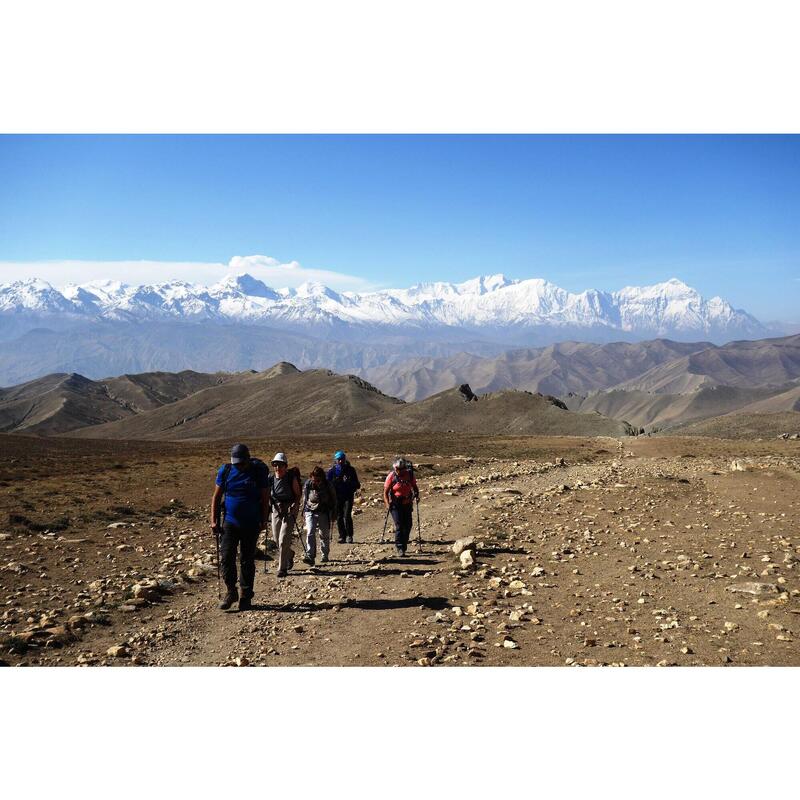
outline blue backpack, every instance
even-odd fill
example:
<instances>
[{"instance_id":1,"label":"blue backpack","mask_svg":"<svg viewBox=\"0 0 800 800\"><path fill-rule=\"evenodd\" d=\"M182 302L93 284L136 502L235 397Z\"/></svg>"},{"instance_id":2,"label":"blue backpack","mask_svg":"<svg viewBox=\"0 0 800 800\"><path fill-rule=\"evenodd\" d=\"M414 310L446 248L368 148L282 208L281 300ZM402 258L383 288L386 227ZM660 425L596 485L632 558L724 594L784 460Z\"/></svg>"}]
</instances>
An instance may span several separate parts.
<instances>
[{"instance_id":1,"label":"blue backpack","mask_svg":"<svg viewBox=\"0 0 800 800\"><path fill-rule=\"evenodd\" d=\"M225 494L227 486L227 481L233 465L230 463L226 463L223 468L221 479L222 479L221 487L223 495L220 505L220 511L223 523L225 512ZM266 473L267 478L269 481L269 468L267 464L259 459L251 457L248 472L255 467L256 471L263 469Z\"/></svg>"}]
</instances>

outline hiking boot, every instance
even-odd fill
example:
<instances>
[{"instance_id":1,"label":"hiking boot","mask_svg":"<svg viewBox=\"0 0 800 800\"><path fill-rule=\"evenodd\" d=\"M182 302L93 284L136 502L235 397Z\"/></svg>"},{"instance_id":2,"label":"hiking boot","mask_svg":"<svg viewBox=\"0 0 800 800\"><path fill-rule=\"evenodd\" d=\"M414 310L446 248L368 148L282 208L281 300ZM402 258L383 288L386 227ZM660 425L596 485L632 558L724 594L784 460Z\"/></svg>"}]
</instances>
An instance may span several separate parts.
<instances>
[{"instance_id":1,"label":"hiking boot","mask_svg":"<svg viewBox=\"0 0 800 800\"><path fill-rule=\"evenodd\" d=\"M338 538L337 541L338 543L343 544L347 542L346 538Z\"/></svg>"},{"instance_id":2,"label":"hiking boot","mask_svg":"<svg viewBox=\"0 0 800 800\"><path fill-rule=\"evenodd\" d=\"M239 599L238 605L238 609L240 612L244 611L248 611L252 609L252 596L244 595Z\"/></svg>"},{"instance_id":3,"label":"hiking boot","mask_svg":"<svg viewBox=\"0 0 800 800\"><path fill-rule=\"evenodd\" d=\"M354 537L351 536L347 537L347 543L353 543L353 538Z\"/></svg>"},{"instance_id":4,"label":"hiking boot","mask_svg":"<svg viewBox=\"0 0 800 800\"><path fill-rule=\"evenodd\" d=\"M304 556L302 560L303 562L304 563L310 566L314 566L315 564L315 560L308 556Z\"/></svg>"},{"instance_id":5,"label":"hiking boot","mask_svg":"<svg viewBox=\"0 0 800 800\"><path fill-rule=\"evenodd\" d=\"M287 573L288 574L286 570L282 570L278 571L277 576L279 578L283 578L287 577Z\"/></svg>"},{"instance_id":6,"label":"hiking boot","mask_svg":"<svg viewBox=\"0 0 800 800\"><path fill-rule=\"evenodd\" d=\"M237 589L233 588L228 590L226 595L224 599L217 605L220 610L229 610L235 601L239 600L239 595Z\"/></svg>"},{"instance_id":7,"label":"hiking boot","mask_svg":"<svg viewBox=\"0 0 800 800\"><path fill-rule=\"evenodd\" d=\"M329 562L329 558L328 555L323 555L321 559L321 563L327 563Z\"/></svg>"}]
</instances>

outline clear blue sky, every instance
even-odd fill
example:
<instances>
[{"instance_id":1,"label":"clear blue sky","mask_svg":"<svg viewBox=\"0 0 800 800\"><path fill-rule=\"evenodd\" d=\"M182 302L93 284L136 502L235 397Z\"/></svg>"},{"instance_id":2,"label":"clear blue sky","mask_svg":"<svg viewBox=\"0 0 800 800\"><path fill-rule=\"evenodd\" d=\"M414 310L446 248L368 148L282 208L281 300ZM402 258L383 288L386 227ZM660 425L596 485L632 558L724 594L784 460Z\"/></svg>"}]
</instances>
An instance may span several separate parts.
<instances>
[{"instance_id":1,"label":"clear blue sky","mask_svg":"<svg viewBox=\"0 0 800 800\"><path fill-rule=\"evenodd\" d=\"M570 290L618 288L679 277L708 295L718 294L764 319L800 320L800 136L4 136L0 138L0 261L18 264L2 267L1 282L21 263L45 260L227 262L232 256L263 255L362 278L375 285L406 286L421 280L459 280L498 271L517 278L544 277Z\"/></svg>"}]
</instances>

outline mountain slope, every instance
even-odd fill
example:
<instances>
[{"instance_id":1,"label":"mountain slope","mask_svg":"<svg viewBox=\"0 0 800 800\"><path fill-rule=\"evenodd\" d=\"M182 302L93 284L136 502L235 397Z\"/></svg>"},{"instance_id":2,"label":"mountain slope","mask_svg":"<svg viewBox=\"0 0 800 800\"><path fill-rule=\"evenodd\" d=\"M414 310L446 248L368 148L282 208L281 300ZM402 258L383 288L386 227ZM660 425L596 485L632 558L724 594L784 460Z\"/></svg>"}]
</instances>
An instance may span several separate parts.
<instances>
[{"instance_id":1,"label":"mountain slope","mask_svg":"<svg viewBox=\"0 0 800 800\"><path fill-rule=\"evenodd\" d=\"M654 427L663 428L693 420L707 418L753 407L760 402L768 403L780 390L765 388L743 388L724 386L705 386L697 391L681 394L654 393L637 390L614 390L598 393L582 398L567 398L567 404L570 409L584 413L597 412L613 419L624 420L637 427L650 428Z\"/></svg>"},{"instance_id":2,"label":"mountain slope","mask_svg":"<svg viewBox=\"0 0 800 800\"><path fill-rule=\"evenodd\" d=\"M749 341L734 341L720 347L710 347L656 367L641 375L615 387L621 389L635 389L652 392L681 393L695 390L704 386L724 385L745 388L761 386L779 386L800 377L800 334L787 337Z\"/></svg>"},{"instance_id":3,"label":"mountain slope","mask_svg":"<svg viewBox=\"0 0 800 800\"><path fill-rule=\"evenodd\" d=\"M204 387L228 380L231 376L186 372L178 374L154 373L122 376L99 381L92 381L79 374L54 374L10 388L0 389L0 432L33 433L43 435L54 435L85 427L127 418L140 412L174 402Z\"/></svg>"},{"instance_id":4,"label":"mountain slope","mask_svg":"<svg viewBox=\"0 0 800 800\"><path fill-rule=\"evenodd\" d=\"M740 408L737 413L756 413L771 414L792 411L800 411L800 383L785 391L773 394L766 398L759 400L753 402Z\"/></svg>"},{"instance_id":5,"label":"mountain slope","mask_svg":"<svg viewBox=\"0 0 800 800\"><path fill-rule=\"evenodd\" d=\"M581 394L604 389L638 376L657 366L669 363L683 356L712 347L708 342L686 343L658 339L639 343L618 342L603 344L565 342L538 349L529 348L509 351L494 357L484 357L463 353L448 357L416 359L361 370L360 374L382 390L406 400L417 400L467 382L479 393L510 388L565 396L571 392Z\"/></svg>"},{"instance_id":6,"label":"mountain slope","mask_svg":"<svg viewBox=\"0 0 800 800\"><path fill-rule=\"evenodd\" d=\"M455 353L467 346L474 352L499 353L503 347L474 341L459 343L430 341L378 343L365 336L352 343L289 332L255 324L219 324L184 321L106 322L84 322L64 330L38 328L6 341L0 340L0 384L13 385L55 372L77 372L95 380L111 374L192 370L206 372L266 369L278 360L285 360L304 368L328 368L340 372L350 372L402 360L411 352L435 356Z\"/></svg>"},{"instance_id":7,"label":"mountain slope","mask_svg":"<svg viewBox=\"0 0 800 800\"><path fill-rule=\"evenodd\" d=\"M800 433L800 412L794 411L775 413L733 413L675 427L669 430L669 435L684 436L703 436L719 438L740 439L773 439L785 433L792 435Z\"/></svg>"},{"instance_id":8,"label":"mountain slope","mask_svg":"<svg viewBox=\"0 0 800 800\"><path fill-rule=\"evenodd\" d=\"M509 390L478 396L477 401L467 402L459 389L451 389L424 400L399 406L393 413L370 421L363 428L364 433L400 433L408 431L448 432L486 434L615 436L627 435L631 432L630 425L594 414L578 414L564 409L552 398L528 392Z\"/></svg>"},{"instance_id":9,"label":"mountain slope","mask_svg":"<svg viewBox=\"0 0 800 800\"><path fill-rule=\"evenodd\" d=\"M0 431L7 432L33 433L46 435L59 433L90 425L121 419L134 413L123 404L111 399L101 385L76 374L56 374L8 389L0 389Z\"/></svg>"},{"instance_id":10,"label":"mountain slope","mask_svg":"<svg viewBox=\"0 0 800 800\"><path fill-rule=\"evenodd\" d=\"M91 438L137 439L178 439L264 437L283 432L325 433L345 430L358 431L366 420L391 411L403 402L383 394L356 376L339 375L325 370L298 371L290 365L280 366L263 373L243 374L221 384L203 389L180 401L127 419L77 431L72 435Z\"/></svg>"},{"instance_id":11,"label":"mountain slope","mask_svg":"<svg viewBox=\"0 0 800 800\"><path fill-rule=\"evenodd\" d=\"M207 387L225 382L233 377L228 373L219 373L209 374L186 370L178 373L164 372L156 372L136 374L127 374L98 381L105 389L110 398L138 413L172 403Z\"/></svg>"}]
</instances>

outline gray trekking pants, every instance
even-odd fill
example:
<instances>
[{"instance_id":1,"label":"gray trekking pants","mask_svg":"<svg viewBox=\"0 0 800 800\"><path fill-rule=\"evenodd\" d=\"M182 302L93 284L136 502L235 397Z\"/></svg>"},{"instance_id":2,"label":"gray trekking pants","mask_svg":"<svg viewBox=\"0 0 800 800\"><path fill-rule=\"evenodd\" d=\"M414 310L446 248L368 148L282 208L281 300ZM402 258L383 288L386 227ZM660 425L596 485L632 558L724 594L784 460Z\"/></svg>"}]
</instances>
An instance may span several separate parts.
<instances>
[{"instance_id":1,"label":"gray trekking pants","mask_svg":"<svg viewBox=\"0 0 800 800\"><path fill-rule=\"evenodd\" d=\"M294 532L295 524L295 517L288 512L282 516L277 507L273 507L271 515L271 526L273 539L278 549L278 572L287 571L292 567L294 558L294 551L292 548L292 536Z\"/></svg>"},{"instance_id":2,"label":"gray trekking pants","mask_svg":"<svg viewBox=\"0 0 800 800\"><path fill-rule=\"evenodd\" d=\"M308 511L305 514L306 540L308 556L312 561L316 558L317 531L319 534L322 557L326 559L329 557L330 543L330 516L328 512Z\"/></svg>"}]
</instances>

